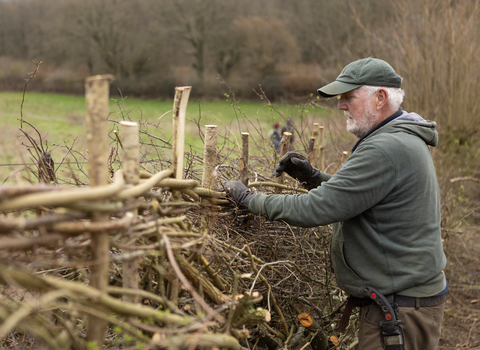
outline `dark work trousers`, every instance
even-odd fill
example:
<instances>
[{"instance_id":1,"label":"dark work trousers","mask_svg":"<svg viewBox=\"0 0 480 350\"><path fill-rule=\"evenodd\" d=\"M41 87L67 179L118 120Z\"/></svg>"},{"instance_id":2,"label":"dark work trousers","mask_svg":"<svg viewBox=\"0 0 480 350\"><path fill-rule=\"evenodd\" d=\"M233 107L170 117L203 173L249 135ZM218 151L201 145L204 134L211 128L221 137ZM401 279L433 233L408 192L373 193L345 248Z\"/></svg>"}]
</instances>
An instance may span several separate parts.
<instances>
[{"instance_id":1,"label":"dark work trousers","mask_svg":"<svg viewBox=\"0 0 480 350\"><path fill-rule=\"evenodd\" d=\"M416 307L399 307L399 317L404 334L405 344L405 350L436 350L437 348L441 333L441 325L443 320L445 304L437 305L439 306L414 308ZM377 305L371 304L361 308L360 315L359 342L359 350L384 350L381 343L379 323L383 317L381 310Z\"/></svg>"}]
</instances>

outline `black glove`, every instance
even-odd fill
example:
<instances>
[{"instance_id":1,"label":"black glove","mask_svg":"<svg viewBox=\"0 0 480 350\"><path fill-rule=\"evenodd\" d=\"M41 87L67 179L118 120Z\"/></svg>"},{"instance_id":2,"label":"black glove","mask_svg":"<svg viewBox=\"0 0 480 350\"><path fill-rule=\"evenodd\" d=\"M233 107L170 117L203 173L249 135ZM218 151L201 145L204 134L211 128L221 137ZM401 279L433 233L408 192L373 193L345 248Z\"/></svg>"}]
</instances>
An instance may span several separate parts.
<instances>
[{"instance_id":1,"label":"black glove","mask_svg":"<svg viewBox=\"0 0 480 350\"><path fill-rule=\"evenodd\" d=\"M249 203L251 199L256 195L250 191L242 182L233 180L222 183L225 188L228 196L232 198L238 205L244 206L248 208Z\"/></svg>"},{"instance_id":2,"label":"black glove","mask_svg":"<svg viewBox=\"0 0 480 350\"><path fill-rule=\"evenodd\" d=\"M300 154L295 152L288 152L283 156L281 157L275 169L273 175L278 178L283 172L285 172L292 177L300 181L303 187L309 190L316 187L322 179L322 173L317 169L311 166L307 158Z\"/></svg>"}]
</instances>

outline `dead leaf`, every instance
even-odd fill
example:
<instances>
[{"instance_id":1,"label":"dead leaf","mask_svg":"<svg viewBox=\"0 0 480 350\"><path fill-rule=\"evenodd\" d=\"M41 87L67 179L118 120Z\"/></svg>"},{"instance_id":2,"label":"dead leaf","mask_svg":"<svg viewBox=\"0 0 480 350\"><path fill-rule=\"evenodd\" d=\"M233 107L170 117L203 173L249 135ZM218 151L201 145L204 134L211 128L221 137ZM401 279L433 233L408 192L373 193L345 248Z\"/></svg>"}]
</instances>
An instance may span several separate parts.
<instances>
[{"instance_id":1,"label":"dead leaf","mask_svg":"<svg viewBox=\"0 0 480 350\"><path fill-rule=\"evenodd\" d=\"M297 316L302 326L303 325L304 327L308 327L312 325L313 321L311 316L307 313L302 313Z\"/></svg>"},{"instance_id":2,"label":"dead leaf","mask_svg":"<svg viewBox=\"0 0 480 350\"><path fill-rule=\"evenodd\" d=\"M340 344L340 342L336 336L331 336L330 339L331 342L336 346Z\"/></svg>"}]
</instances>

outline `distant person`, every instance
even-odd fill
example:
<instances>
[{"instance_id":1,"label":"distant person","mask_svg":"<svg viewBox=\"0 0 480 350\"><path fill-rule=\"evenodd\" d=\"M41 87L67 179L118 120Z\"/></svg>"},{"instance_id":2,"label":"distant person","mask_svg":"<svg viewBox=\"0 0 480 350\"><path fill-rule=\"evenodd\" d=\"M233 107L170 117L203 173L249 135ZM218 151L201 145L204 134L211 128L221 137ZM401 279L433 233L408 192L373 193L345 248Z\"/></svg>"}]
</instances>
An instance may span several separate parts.
<instances>
[{"instance_id":1,"label":"distant person","mask_svg":"<svg viewBox=\"0 0 480 350\"><path fill-rule=\"evenodd\" d=\"M435 122L426 120L416 113L404 111L401 107L405 93L401 88L402 79L386 61L373 58L365 58L353 62L345 67L335 81L319 89L318 93L324 98L339 96L337 108L344 112L347 130L358 138L351 155L338 172L332 176L313 168L305 157L295 152L289 152L279 159L274 176L279 176L284 172L299 180L310 192L296 195L253 193L240 181L228 181L223 184L235 202L248 208L251 213L265 216L269 220L282 220L292 225L313 227L335 223L331 239L330 255L338 286L350 296L340 325L348 324L351 309L355 305L360 306L359 350L436 350L439 342L448 286L443 270L446 264L446 258L442 247L440 191L429 146L436 147L439 140ZM372 300L384 300L381 305Z\"/></svg>"},{"instance_id":2,"label":"distant person","mask_svg":"<svg viewBox=\"0 0 480 350\"><path fill-rule=\"evenodd\" d=\"M269 137L273 145L277 155L280 154L280 147L282 135L280 133L280 126L279 122L275 122L273 125L273 129L269 132Z\"/></svg>"},{"instance_id":3,"label":"distant person","mask_svg":"<svg viewBox=\"0 0 480 350\"><path fill-rule=\"evenodd\" d=\"M293 121L294 123L293 117L288 117L287 121L285 126L282 127L281 134L283 137L284 132L288 132L292 134L291 138L290 139L290 145L289 150L293 150L294 136Z\"/></svg>"}]
</instances>

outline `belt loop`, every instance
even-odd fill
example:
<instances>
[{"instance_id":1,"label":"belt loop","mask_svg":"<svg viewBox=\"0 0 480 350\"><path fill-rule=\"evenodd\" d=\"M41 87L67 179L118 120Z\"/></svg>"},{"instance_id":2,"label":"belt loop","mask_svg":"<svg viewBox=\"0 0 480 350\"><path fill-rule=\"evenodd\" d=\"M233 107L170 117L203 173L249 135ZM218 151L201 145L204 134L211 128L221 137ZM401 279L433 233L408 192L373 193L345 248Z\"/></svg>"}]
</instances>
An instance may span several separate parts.
<instances>
[{"instance_id":1,"label":"belt loop","mask_svg":"<svg viewBox=\"0 0 480 350\"><path fill-rule=\"evenodd\" d=\"M421 298L417 297L415 299L415 308L418 309L420 308L420 299Z\"/></svg>"}]
</instances>

